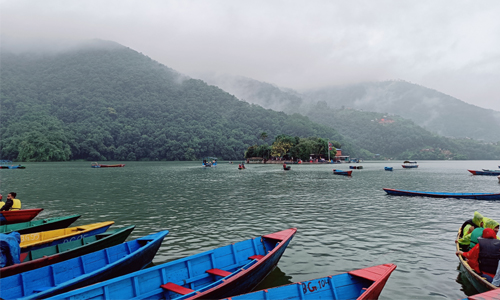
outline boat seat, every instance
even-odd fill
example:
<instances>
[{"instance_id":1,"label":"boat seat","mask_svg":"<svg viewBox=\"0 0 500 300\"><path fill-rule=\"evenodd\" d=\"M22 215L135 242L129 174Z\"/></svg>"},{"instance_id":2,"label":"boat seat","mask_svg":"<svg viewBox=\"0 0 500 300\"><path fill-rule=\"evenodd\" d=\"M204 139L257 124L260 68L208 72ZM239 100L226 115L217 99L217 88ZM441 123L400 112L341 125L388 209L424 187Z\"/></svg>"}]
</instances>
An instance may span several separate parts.
<instances>
[{"instance_id":1,"label":"boat seat","mask_svg":"<svg viewBox=\"0 0 500 300\"><path fill-rule=\"evenodd\" d=\"M163 289L168 290L179 294L184 295L194 292L194 290L187 288L184 287L171 282L169 282L160 286Z\"/></svg>"},{"instance_id":2,"label":"boat seat","mask_svg":"<svg viewBox=\"0 0 500 300\"><path fill-rule=\"evenodd\" d=\"M213 269L207 270L204 272L211 274L223 277L225 277L233 273L227 271L215 268Z\"/></svg>"},{"instance_id":3,"label":"boat seat","mask_svg":"<svg viewBox=\"0 0 500 300\"><path fill-rule=\"evenodd\" d=\"M250 258L248 259L255 260L253 259L259 260L263 258L265 256L261 255L254 255L247 258Z\"/></svg>"},{"instance_id":4,"label":"boat seat","mask_svg":"<svg viewBox=\"0 0 500 300\"><path fill-rule=\"evenodd\" d=\"M366 293L367 288L362 288L360 291L360 295L358 296L361 296L365 291Z\"/></svg>"}]
</instances>

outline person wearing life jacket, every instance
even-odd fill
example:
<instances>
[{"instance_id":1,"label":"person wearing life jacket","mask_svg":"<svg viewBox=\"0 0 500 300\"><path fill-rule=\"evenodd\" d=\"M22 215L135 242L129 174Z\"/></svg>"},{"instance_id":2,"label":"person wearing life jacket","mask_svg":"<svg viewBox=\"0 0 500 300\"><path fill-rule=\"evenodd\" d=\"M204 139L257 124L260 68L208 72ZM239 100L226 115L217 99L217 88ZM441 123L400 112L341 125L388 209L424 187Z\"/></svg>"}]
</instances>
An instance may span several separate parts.
<instances>
[{"instance_id":1,"label":"person wearing life jacket","mask_svg":"<svg viewBox=\"0 0 500 300\"><path fill-rule=\"evenodd\" d=\"M6 203L2 201L3 197L0 193L0 210L5 204Z\"/></svg>"},{"instance_id":2,"label":"person wearing life jacket","mask_svg":"<svg viewBox=\"0 0 500 300\"><path fill-rule=\"evenodd\" d=\"M487 228L483 230L482 238L480 237L477 244L468 252L457 251L456 254L462 256L467 259L469 265L475 272L484 277L490 282L492 282L493 278L485 273L495 274L497 270L500 257L500 240L496 240L496 235L494 230L490 228Z\"/></svg>"},{"instance_id":3,"label":"person wearing life jacket","mask_svg":"<svg viewBox=\"0 0 500 300\"><path fill-rule=\"evenodd\" d=\"M463 228L464 233L462 237L457 239L455 242L459 244L460 248L460 250L464 251L468 251L470 244L471 238L471 234L475 228L475 226L473 225L467 224L464 229Z\"/></svg>"},{"instance_id":4,"label":"person wearing life jacket","mask_svg":"<svg viewBox=\"0 0 500 300\"><path fill-rule=\"evenodd\" d=\"M7 197L7 201L5 203L0 209L0 211L5 211L20 210L21 208L21 202L20 200L15 198L17 195L16 193L12 192L10 193L9 193Z\"/></svg>"},{"instance_id":5,"label":"person wearing life jacket","mask_svg":"<svg viewBox=\"0 0 500 300\"><path fill-rule=\"evenodd\" d=\"M462 238L465 231L465 229L464 231L466 225L471 225L477 228L479 227L483 227L483 224L480 224L483 222L483 218L484 218L479 212L475 211L472 219L465 221L461 227L461 231L459 237Z\"/></svg>"}]
</instances>

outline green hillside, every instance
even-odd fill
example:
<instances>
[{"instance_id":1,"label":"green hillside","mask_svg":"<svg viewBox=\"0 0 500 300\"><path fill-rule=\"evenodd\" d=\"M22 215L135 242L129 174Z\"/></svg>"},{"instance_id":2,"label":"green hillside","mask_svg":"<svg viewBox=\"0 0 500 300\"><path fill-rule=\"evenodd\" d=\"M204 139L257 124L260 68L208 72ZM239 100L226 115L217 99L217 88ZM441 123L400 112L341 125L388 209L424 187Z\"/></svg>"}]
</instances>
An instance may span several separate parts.
<instances>
[{"instance_id":1,"label":"green hillside","mask_svg":"<svg viewBox=\"0 0 500 300\"><path fill-rule=\"evenodd\" d=\"M1 109L0 114L1 158L25 161L62 161L72 159L103 160L192 160L207 156L217 156L222 159L241 159L247 147L259 143L259 134L265 131L271 140L281 134L303 137L315 136L341 142L345 151L354 155L356 151L334 129L311 122L307 117L299 115L287 115L244 102L214 86L210 86L200 80L190 79L133 50L112 42L93 41L62 52L44 53L13 53L1 48L1 87L0 91Z\"/></svg>"},{"instance_id":2,"label":"green hillside","mask_svg":"<svg viewBox=\"0 0 500 300\"><path fill-rule=\"evenodd\" d=\"M353 101L367 96L368 91L351 87L339 88L336 94L332 94L332 89L320 90L302 95L297 92L247 78L234 76L205 76L203 79L228 91L239 98L259 105L288 113L298 113L308 116L313 121L334 128L359 148L365 149L372 153L381 155L375 157L405 159L500 159L500 143L487 143L465 138L450 138L444 137L425 129L409 119L393 114L366 111L359 108L361 104ZM448 99L451 113L447 115L453 122L440 121L454 127L447 132L458 131L457 137L465 135L461 130L465 122L470 125L469 132L481 127L485 133L493 136L498 129L495 125L494 114L486 114L483 123L472 125L463 120L464 116L453 118L454 109L464 104L460 101L455 99ZM390 101L394 101L394 107L405 106L418 117L418 111L413 109L408 103L395 101L401 95L411 94L412 87L422 92L431 90L409 84L403 84L398 91L394 92ZM408 95L409 99L414 99L417 95ZM326 99L329 101L317 101L316 99ZM433 114L442 113L439 109ZM375 111L375 107L367 106Z\"/></svg>"}]
</instances>

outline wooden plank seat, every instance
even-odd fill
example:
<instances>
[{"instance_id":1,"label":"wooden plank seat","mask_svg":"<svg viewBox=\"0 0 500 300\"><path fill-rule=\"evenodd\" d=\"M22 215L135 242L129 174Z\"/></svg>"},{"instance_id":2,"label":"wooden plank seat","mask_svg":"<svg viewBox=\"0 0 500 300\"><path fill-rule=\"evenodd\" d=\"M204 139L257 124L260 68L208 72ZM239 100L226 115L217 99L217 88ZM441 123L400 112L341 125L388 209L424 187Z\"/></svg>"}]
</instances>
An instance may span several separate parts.
<instances>
[{"instance_id":1,"label":"wooden plank seat","mask_svg":"<svg viewBox=\"0 0 500 300\"><path fill-rule=\"evenodd\" d=\"M188 294L193 292L194 290L187 288L184 287L171 282L169 282L160 286L161 288L170 291L172 291L179 294L184 295Z\"/></svg>"},{"instance_id":2,"label":"wooden plank seat","mask_svg":"<svg viewBox=\"0 0 500 300\"><path fill-rule=\"evenodd\" d=\"M207 270L204 272L211 274L223 277L225 277L233 273L227 271L215 268L213 269Z\"/></svg>"},{"instance_id":3,"label":"wooden plank seat","mask_svg":"<svg viewBox=\"0 0 500 300\"><path fill-rule=\"evenodd\" d=\"M263 258L265 256L261 255L255 255L248 257L250 259L255 260L253 259L259 260Z\"/></svg>"}]
</instances>

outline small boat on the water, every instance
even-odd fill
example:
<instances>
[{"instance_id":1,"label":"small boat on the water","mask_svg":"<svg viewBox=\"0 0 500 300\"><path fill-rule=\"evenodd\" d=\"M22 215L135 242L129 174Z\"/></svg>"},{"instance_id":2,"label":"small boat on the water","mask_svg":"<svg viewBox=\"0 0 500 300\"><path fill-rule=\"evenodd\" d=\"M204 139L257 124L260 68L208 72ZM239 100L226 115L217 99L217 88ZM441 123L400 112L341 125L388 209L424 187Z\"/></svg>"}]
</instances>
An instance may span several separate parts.
<instances>
[{"instance_id":1,"label":"small boat on the water","mask_svg":"<svg viewBox=\"0 0 500 300\"><path fill-rule=\"evenodd\" d=\"M404 161L403 165L401 166L404 168L418 168L418 165L416 161Z\"/></svg>"},{"instance_id":2,"label":"small boat on the water","mask_svg":"<svg viewBox=\"0 0 500 300\"><path fill-rule=\"evenodd\" d=\"M0 214L0 225L11 224L26 222L30 221L38 215L43 209L39 208L35 208L37 209L25 209L9 211L1 211Z\"/></svg>"},{"instance_id":3,"label":"small boat on the water","mask_svg":"<svg viewBox=\"0 0 500 300\"><path fill-rule=\"evenodd\" d=\"M486 292L492 290L499 289L493 285L474 271L470 266L467 261L462 255L458 255L460 263L460 270L474 287L478 291L481 293ZM456 243L456 251L460 251L459 243ZM461 230L460 228L457 235L457 240L460 236ZM494 274L485 273L493 277L496 275ZM484 298L487 299L489 298Z\"/></svg>"},{"instance_id":4,"label":"small boat on the water","mask_svg":"<svg viewBox=\"0 0 500 300\"><path fill-rule=\"evenodd\" d=\"M4 225L0 225L0 233L8 233L16 231L20 234L25 234L38 232L59 229L68 227L80 217L80 215L76 214L68 216L61 217L57 217L39 220L32 221L13 224Z\"/></svg>"},{"instance_id":5,"label":"small boat on the water","mask_svg":"<svg viewBox=\"0 0 500 300\"><path fill-rule=\"evenodd\" d=\"M83 255L107 248L124 242L136 226L131 226L107 231L102 233L76 240L27 252L21 253L20 257L21 263L5 267L0 269L0 278L6 277L57 263Z\"/></svg>"},{"instance_id":6,"label":"small boat on the water","mask_svg":"<svg viewBox=\"0 0 500 300\"><path fill-rule=\"evenodd\" d=\"M283 169L286 171L291 170L291 166L288 166L285 162L283 165Z\"/></svg>"},{"instance_id":7,"label":"small boat on the water","mask_svg":"<svg viewBox=\"0 0 500 300\"><path fill-rule=\"evenodd\" d=\"M140 238L108 248L48 266L0 279L0 284L2 287L2 298L15 299L19 298L26 299L43 299L54 296L59 294L90 285L135 271L140 270L151 263L168 231L161 231L161 232ZM131 287L131 283L129 282L128 291Z\"/></svg>"},{"instance_id":8,"label":"small boat on the water","mask_svg":"<svg viewBox=\"0 0 500 300\"><path fill-rule=\"evenodd\" d=\"M55 299L175 299L218 299L249 292L273 270L296 232L296 227L286 230L262 236L233 244L155 266L113 279L63 294L58 295Z\"/></svg>"},{"instance_id":9,"label":"small boat on the water","mask_svg":"<svg viewBox=\"0 0 500 300\"><path fill-rule=\"evenodd\" d=\"M350 169L363 169L363 166L349 166Z\"/></svg>"},{"instance_id":10,"label":"small boat on the water","mask_svg":"<svg viewBox=\"0 0 500 300\"><path fill-rule=\"evenodd\" d=\"M393 167L384 167L384 170L387 171L393 171Z\"/></svg>"},{"instance_id":11,"label":"small boat on the water","mask_svg":"<svg viewBox=\"0 0 500 300\"><path fill-rule=\"evenodd\" d=\"M20 245L21 249L21 253L43 248L72 241L105 232L114 222L112 220L107 222L103 222L67 228L21 235L21 241Z\"/></svg>"},{"instance_id":12,"label":"small boat on the water","mask_svg":"<svg viewBox=\"0 0 500 300\"><path fill-rule=\"evenodd\" d=\"M0 169L23 169L27 168L23 165L19 164L20 165L2 165L1 164Z\"/></svg>"},{"instance_id":13,"label":"small boat on the water","mask_svg":"<svg viewBox=\"0 0 500 300\"><path fill-rule=\"evenodd\" d=\"M123 167L126 165L124 164L114 164L110 165L106 164L98 164L97 162L93 162L91 165L92 168L102 168L119 167Z\"/></svg>"},{"instance_id":14,"label":"small boat on the water","mask_svg":"<svg viewBox=\"0 0 500 300\"><path fill-rule=\"evenodd\" d=\"M490 170L484 171L485 170L478 171L480 170L467 170L474 175L479 175L492 176L496 176L500 175L500 170L498 171L494 170Z\"/></svg>"},{"instance_id":15,"label":"small boat on the water","mask_svg":"<svg viewBox=\"0 0 500 300\"><path fill-rule=\"evenodd\" d=\"M203 168L210 167L217 167L217 157L206 157L203 159L202 166Z\"/></svg>"},{"instance_id":16,"label":"small boat on the water","mask_svg":"<svg viewBox=\"0 0 500 300\"><path fill-rule=\"evenodd\" d=\"M401 196L419 196L423 197L444 198L468 199L485 200L500 200L500 193L457 193L435 192L418 191L406 190L401 190L386 188L382 188L386 193L390 195Z\"/></svg>"},{"instance_id":17,"label":"small boat on the water","mask_svg":"<svg viewBox=\"0 0 500 300\"><path fill-rule=\"evenodd\" d=\"M492 290L482 293L467 297L461 300L496 300L500 299L500 288L496 288L495 290Z\"/></svg>"},{"instance_id":18,"label":"small boat on the water","mask_svg":"<svg viewBox=\"0 0 500 300\"><path fill-rule=\"evenodd\" d=\"M335 169L333 169L333 173L336 175L338 175L351 176L352 172L353 171L346 171Z\"/></svg>"},{"instance_id":19,"label":"small boat on the water","mask_svg":"<svg viewBox=\"0 0 500 300\"><path fill-rule=\"evenodd\" d=\"M396 269L396 264L383 264L336 275L300 282L290 284L231 297L225 300L256 300L279 299L296 300L323 299L327 300L342 299L378 299L380 294L392 272Z\"/></svg>"}]
</instances>

